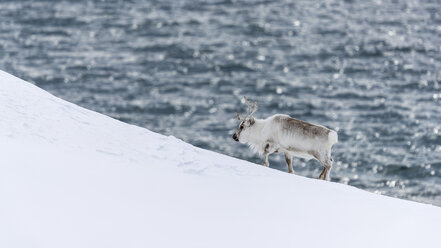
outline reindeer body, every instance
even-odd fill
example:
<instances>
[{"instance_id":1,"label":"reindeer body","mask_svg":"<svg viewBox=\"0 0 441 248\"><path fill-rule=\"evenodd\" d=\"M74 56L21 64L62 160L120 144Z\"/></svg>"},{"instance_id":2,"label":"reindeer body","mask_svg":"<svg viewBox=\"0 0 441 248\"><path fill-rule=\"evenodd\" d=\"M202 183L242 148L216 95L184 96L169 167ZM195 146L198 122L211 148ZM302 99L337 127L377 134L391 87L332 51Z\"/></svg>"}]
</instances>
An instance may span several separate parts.
<instances>
[{"instance_id":1,"label":"reindeer body","mask_svg":"<svg viewBox=\"0 0 441 248\"><path fill-rule=\"evenodd\" d=\"M284 153L289 172L293 174L292 161L292 156L308 159L316 159L324 166L323 170L320 174L319 179L329 180L329 173L332 167L331 147L338 142L338 137L336 132L323 126L310 123L295 119L287 115L277 114L264 119L256 119L250 115L244 119L233 137L237 141L247 144L256 152L264 155L264 165L269 167L268 156L273 153ZM255 103L255 109L253 113L257 110L257 103Z\"/></svg>"},{"instance_id":2,"label":"reindeer body","mask_svg":"<svg viewBox=\"0 0 441 248\"><path fill-rule=\"evenodd\" d=\"M291 154L294 156L303 158L308 160L314 158L314 153L322 153L331 149L328 149L337 142L337 136L336 132L325 127L313 124L292 118L287 115L278 114L269 117L263 120L255 119L255 123L244 131L243 131L240 139L243 143L247 143L251 146L253 150L261 154L265 154L265 148L269 152L282 152Z\"/></svg>"}]
</instances>

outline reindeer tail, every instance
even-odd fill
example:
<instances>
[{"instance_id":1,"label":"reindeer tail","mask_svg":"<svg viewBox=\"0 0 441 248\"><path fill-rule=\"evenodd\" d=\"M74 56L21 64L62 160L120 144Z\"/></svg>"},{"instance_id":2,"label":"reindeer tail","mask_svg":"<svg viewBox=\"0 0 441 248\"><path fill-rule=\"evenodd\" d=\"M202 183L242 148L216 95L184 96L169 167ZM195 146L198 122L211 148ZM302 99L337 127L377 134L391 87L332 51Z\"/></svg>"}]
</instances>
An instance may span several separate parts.
<instances>
[{"instance_id":1,"label":"reindeer tail","mask_svg":"<svg viewBox=\"0 0 441 248\"><path fill-rule=\"evenodd\" d=\"M330 132L328 134L328 144L331 146L338 142L338 136L336 131L332 130L330 130Z\"/></svg>"}]
</instances>

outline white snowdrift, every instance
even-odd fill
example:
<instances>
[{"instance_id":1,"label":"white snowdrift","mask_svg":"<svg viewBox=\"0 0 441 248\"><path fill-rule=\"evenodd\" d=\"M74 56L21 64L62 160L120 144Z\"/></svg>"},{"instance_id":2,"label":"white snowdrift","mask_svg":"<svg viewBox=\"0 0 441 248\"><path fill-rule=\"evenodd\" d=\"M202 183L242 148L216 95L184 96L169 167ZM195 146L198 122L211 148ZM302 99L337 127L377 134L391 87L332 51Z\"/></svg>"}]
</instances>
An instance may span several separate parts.
<instances>
[{"instance_id":1,"label":"white snowdrift","mask_svg":"<svg viewBox=\"0 0 441 248\"><path fill-rule=\"evenodd\" d=\"M173 137L167 137L136 126L126 124L59 99L33 85L0 71L0 247L76 247L254 247L440 247L439 237L441 229L441 208L373 194L344 185L300 177L194 147Z\"/></svg>"}]
</instances>

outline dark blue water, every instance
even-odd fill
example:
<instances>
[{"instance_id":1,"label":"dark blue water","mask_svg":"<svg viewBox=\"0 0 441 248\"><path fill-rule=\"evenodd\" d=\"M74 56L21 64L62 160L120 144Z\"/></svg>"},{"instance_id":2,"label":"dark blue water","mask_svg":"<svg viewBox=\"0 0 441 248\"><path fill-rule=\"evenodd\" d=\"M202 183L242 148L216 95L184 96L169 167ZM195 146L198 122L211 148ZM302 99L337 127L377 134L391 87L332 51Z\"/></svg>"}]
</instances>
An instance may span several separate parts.
<instances>
[{"instance_id":1,"label":"dark blue water","mask_svg":"<svg viewBox=\"0 0 441 248\"><path fill-rule=\"evenodd\" d=\"M325 125L338 130L340 142L333 149L335 163L331 180L382 194L441 205L441 3L437 1L364 1L242 1L238 0L180 1L0 1L0 69L30 81L64 99L111 116L161 133L178 137L197 146L260 163L262 159L251 153L246 146L234 142L231 136L237 125L233 115L236 110L246 111L240 100L243 95L259 102L260 108L255 116L264 117L277 113L285 113L304 120ZM293 164L297 174L317 178L321 168L318 162L296 159ZM273 168L287 170L283 158L274 154L270 162Z\"/></svg>"}]
</instances>

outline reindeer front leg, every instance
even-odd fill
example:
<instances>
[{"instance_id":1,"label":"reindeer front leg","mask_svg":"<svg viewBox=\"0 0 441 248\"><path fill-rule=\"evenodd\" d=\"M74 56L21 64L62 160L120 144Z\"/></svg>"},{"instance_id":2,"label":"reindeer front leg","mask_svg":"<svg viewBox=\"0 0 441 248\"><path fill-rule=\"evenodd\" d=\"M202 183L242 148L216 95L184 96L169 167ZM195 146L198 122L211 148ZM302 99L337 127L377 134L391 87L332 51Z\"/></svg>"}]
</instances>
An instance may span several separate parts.
<instances>
[{"instance_id":1,"label":"reindeer front leg","mask_svg":"<svg viewBox=\"0 0 441 248\"><path fill-rule=\"evenodd\" d=\"M264 159L263 166L269 167L269 164L268 157L270 154L270 145L268 144L267 143L264 149Z\"/></svg>"},{"instance_id":2,"label":"reindeer front leg","mask_svg":"<svg viewBox=\"0 0 441 248\"><path fill-rule=\"evenodd\" d=\"M288 173L294 173L293 167L292 164L292 156L290 154L286 153L285 154L285 158L288 168Z\"/></svg>"}]
</instances>

